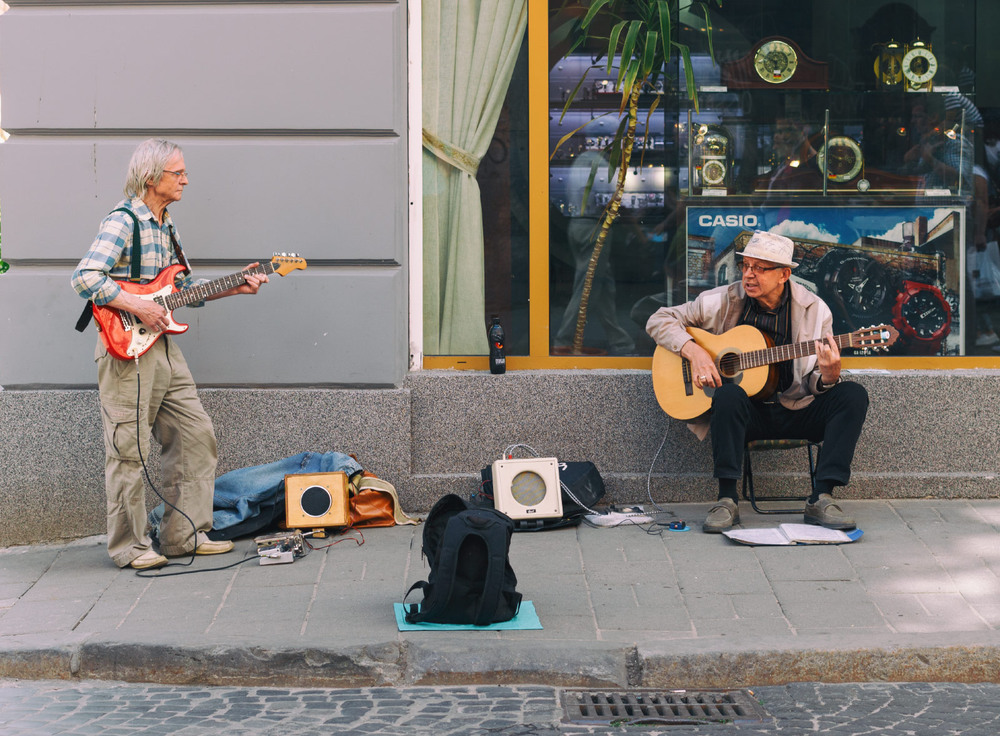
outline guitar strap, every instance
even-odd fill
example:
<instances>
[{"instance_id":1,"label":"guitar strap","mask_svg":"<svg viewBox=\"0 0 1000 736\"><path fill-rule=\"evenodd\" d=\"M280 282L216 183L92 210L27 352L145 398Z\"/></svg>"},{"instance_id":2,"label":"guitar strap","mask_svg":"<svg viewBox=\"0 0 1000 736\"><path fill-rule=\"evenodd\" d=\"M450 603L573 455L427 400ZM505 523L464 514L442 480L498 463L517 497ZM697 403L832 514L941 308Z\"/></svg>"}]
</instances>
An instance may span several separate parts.
<instances>
[{"instance_id":1,"label":"guitar strap","mask_svg":"<svg viewBox=\"0 0 1000 736\"><path fill-rule=\"evenodd\" d=\"M191 270L171 223L169 226L169 233L176 257L187 273L190 274Z\"/></svg>"},{"instance_id":2,"label":"guitar strap","mask_svg":"<svg viewBox=\"0 0 1000 736\"><path fill-rule=\"evenodd\" d=\"M129 255L130 263L130 270L129 281L135 283L141 282L140 270L141 266L141 238L138 218L132 210L122 207L111 211L113 212L122 212L132 219L133 229ZM88 300L75 327L76 331L83 332L91 321L93 312L93 303ZM168 230L176 256L187 272L190 273L190 268L184 255L171 225Z\"/></svg>"}]
</instances>

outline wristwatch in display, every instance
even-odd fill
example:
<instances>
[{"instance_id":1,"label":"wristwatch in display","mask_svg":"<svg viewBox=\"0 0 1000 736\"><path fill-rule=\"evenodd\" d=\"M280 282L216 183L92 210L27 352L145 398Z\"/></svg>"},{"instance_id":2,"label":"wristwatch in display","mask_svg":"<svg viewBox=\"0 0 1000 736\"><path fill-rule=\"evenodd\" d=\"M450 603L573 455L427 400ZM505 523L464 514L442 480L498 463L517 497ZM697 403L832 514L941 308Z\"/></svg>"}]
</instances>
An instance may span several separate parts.
<instances>
[{"instance_id":1,"label":"wristwatch in display","mask_svg":"<svg viewBox=\"0 0 1000 736\"><path fill-rule=\"evenodd\" d=\"M929 45L918 39L911 44L907 45L906 50L902 58L902 73L906 83L906 91L921 92L931 91L933 78L938 70L938 62Z\"/></svg>"},{"instance_id":2,"label":"wristwatch in display","mask_svg":"<svg viewBox=\"0 0 1000 736\"><path fill-rule=\"evenodd\" d=\"M921 354L934 354L940 351L943 339L949 334L952 320L952 309L939 288L933 285L908 280L903 282L893 307L893 324L899 331L910 352Z\"/></svg>"},{"instance_id":3,"label":"wristwatch in display","mask_svg":"<svg viewBox=\"0 0 1000 736\"><path fill-rule=\"evenodd\" d=\"M773 84L780 84L789 80L794 74L798 65L798 56L790 44L780 39L773 39L761 44L754 56L754 69L763 81Z\"/></svg>"},{"instance_id":4,"label":"wristwatch in display","mask_svg":"<svg viewBox=\"0 0 1000 736\"><path fill-rule=\"evenodd\" d=\"M864 161L862 152L859 144L850 137L841 135L830 137L827 143L820 147L817 156L817 162L820 169L824 171L829 181L839 183L851 182L862 172Z\"/></svg>"},{"instance_id":5,"label":"wristwatch in display","mask_svg":"<svg viewBox=\"0 0 1000 736\"><path fill-rule=\"evenodd\" d=\"M877 260L867 255L856 253L849 253L835 258L824 274L823 283L828 291L831 306L840 305L853 324L879 319L888 314L890 288L890 276L885 266Z\"/></svg>"}]
</instances>

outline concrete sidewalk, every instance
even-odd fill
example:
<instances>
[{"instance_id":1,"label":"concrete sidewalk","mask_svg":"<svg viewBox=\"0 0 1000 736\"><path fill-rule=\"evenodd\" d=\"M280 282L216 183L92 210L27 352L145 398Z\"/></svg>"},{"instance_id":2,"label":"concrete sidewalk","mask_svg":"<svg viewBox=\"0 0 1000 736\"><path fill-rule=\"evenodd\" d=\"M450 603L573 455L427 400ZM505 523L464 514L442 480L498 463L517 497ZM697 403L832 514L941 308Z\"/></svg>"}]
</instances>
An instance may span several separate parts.
<instances>
[{"instance_id":1,"label":"concrete sidewalk","mask_svg":"<svg viewBox=\"0 0 1000 736\"><path fill-rule=\"evenodd\" d=\"M803 681L996 681L1000 668L1000 500L847 501L865 535L857 542L837 546L749 547L699 532L708 504L674 504L668 508L691 525L690 532L647 533L645 527L579 528L515 534L510 555L521 593L536 606L544 630L398 632L391 607L412 583L428 576L420 551L422 526L366 530L362 547L347 540L284 565L259 566L252 539L239 540L234 554L197 558L191 567L169 566L162 573L217 568L253 555L244 565L192 574L146 579L112 566L100 537L67 544L0 549L0 678L91 678L172 683L350 687L424 684L527 683L608 688L647 687L724 688ZM800 516L759 516L743 503L743 527L802 521ZM341 538L312 541L316 547Z\"/></svg>"}]
</instances>

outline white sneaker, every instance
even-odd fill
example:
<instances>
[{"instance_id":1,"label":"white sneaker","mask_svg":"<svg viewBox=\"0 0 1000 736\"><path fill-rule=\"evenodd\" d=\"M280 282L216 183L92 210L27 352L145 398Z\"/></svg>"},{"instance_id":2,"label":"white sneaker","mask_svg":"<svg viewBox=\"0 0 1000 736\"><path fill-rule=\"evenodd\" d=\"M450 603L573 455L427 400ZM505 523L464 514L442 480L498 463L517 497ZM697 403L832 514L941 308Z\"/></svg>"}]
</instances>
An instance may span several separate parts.
<instances>
[{"instance_id":1,"label":"white sneaker","mask_svg":"<svg viewBox=\"0 0 1000 736\"><path fill-rule=\"evenodd\" d=\"M151 547L129 563L130 567L140 570L145 569L149 569L161 567L169 563L168 559L164 556L156 553Z\"/></svg>"},{"instance_id":2,"label":"white sneaker","mask_svg":"<svg viewBox=\"0 0 1000 736\"><path fill-rule=\"evenodd\" d=\"M992 346L1000 343L1000 336L992 331L982 333L976 338L975 345L981 347Z\"/></svg>"},{"instance_id":3,"label":"white sneaker","mask_svg":"<svg viewBox=\"0 0 1000 736\"><path fill-rule=\"evenodd\" d=\"M233 542L229 540L222 540L216 541L210 540L205 532L197 532L197 546L195 552L199 555L210 555L227 553L234 548Z\"/></svg>"}]
</instances>

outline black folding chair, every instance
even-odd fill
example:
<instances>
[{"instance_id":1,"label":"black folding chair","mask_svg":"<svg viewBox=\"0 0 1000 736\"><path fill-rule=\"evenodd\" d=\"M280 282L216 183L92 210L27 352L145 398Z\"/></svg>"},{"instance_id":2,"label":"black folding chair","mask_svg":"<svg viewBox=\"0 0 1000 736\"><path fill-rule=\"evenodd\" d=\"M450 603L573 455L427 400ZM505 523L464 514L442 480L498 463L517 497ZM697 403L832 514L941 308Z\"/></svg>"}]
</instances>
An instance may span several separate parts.
<instances>
[{"instance_id":1,"label":"black folding chair","mask_svg":"<svg viewBox=\"0 0 1000 736\"><path fill-rule=\"evenodd\" d=\"M800 513L805 509L801 508L772 507L762 508L757 504L761 502L770 503L777 502L806 501L810 496L758 496L755 492L751 456L752 452L799 449L806 448L809 462L809 476L811 487L815 490L816 461L822 444L803 439L777 439L775 440L755 440L747 442L745 447L742 492L743 498L748 500L755 512L763 514L783 514Z\"/></svg>"}]
</instances>

